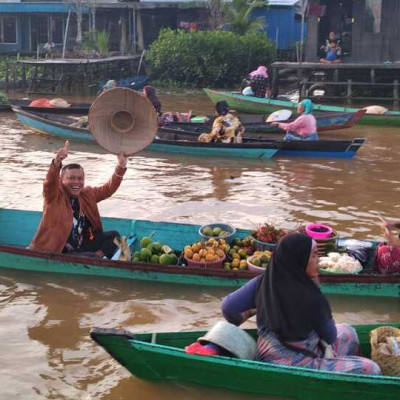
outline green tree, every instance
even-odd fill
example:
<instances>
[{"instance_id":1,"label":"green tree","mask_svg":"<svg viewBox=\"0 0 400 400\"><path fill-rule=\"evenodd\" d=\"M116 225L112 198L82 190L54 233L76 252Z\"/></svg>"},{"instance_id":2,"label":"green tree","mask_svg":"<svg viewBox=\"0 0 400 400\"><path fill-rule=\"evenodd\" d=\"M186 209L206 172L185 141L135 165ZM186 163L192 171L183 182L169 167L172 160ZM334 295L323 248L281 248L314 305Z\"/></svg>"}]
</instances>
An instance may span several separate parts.
<instances>
[{"instance_id":1,"label":"green tree","mask_svg":"<svg viewBox=\"0 0 400 400\"><path fill-rule=\"evenodd\" d=\"M225 14L226 26L230 28L235 34L243 35L249 32L261 30L267 25L264 17L256 17L252 16L252 12L257 8L263 8L268 6L268 0L232 0L232 2L225 5Z\"/></svg>"}]
</instances>

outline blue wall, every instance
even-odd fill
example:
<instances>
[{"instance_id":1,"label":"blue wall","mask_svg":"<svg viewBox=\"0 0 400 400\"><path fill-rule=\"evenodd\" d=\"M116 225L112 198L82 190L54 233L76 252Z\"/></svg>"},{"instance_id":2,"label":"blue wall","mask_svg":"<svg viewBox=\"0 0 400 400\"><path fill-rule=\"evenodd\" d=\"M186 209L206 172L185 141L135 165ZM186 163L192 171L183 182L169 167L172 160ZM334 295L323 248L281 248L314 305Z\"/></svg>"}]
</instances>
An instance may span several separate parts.
<instances>
[{"instance_id":1,"label":"blue wall","mask_svg":"<svg viewBox=\"0 0 400 400\"><path fill-rule=\"evenodd\" d=\"M278 29L278 41L277 50L287 50L293 48L296 41L300 41L301 37L301 21L295 21L295 12L293 7L284 7L280 8L256 9L253 13L254 16L264 16L267 24L266 34L268 38L275 43ZM304 38L306 36L307 27L305 23Z\"/></svg>"}]
</instances>

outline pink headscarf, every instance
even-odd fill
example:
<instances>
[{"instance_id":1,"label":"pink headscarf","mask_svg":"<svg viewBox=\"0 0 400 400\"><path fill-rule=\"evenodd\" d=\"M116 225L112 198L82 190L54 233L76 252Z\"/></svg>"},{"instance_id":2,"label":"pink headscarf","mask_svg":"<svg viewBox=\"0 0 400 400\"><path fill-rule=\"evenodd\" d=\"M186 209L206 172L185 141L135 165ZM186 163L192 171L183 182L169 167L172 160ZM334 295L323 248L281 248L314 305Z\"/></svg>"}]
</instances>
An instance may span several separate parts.
<instances>
[{"instance_id":1,"label":"pink headscarf","mask_svg":"<svg viewBox=\"0 0 400 400\"><path fill-rule=\"evenodd\" d=\"M268 78L267 68L264 66L260 66L256 69L258 70L252 71L249 75L250 77L259 76L261 76L265 78Z\"/></svg>"}]
</instances>

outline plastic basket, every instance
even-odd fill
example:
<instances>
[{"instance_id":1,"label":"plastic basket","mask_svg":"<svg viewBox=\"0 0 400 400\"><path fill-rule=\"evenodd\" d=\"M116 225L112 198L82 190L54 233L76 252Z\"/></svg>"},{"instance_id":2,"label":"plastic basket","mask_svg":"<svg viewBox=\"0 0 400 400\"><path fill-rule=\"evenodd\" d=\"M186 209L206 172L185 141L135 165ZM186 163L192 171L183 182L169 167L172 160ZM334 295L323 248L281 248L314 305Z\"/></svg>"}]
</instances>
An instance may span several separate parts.
<instances>
[{"instance_id":1,"label":"plastic basket","mask_svg":"<svg viewBox=\"0 0 400 400\"><path fill-rule=\"evenodd\" d=\"M273 251L276 247L277 244L275 243L269 243L263 242L255 238L254 239L254 246L256 251L262 251L269 250Z\"/></svg>"},{"instance_id":2,"label":"plastic basket","mask_svg":"<svg viewBox=\"0 0 400 400\"><path fill-rule=\"evenodd\" d=\"M257 257L255 256L251 256L247 258L247 260L248 270L254 272L258 274L261 274L265 272L266 268L260 267L255 265L251 262L254 257Z\"/></svg>"},{"instance_id":3,"label":"plastic basket","mask_svg":"<svg viewBox=\"0 0 400 400\"><path fill-rule=\"evenodd\" d=\"M227 241L225 242L231 243L235 234L236 234L236 229L232 226L227 224L221 223L215 223L211 224L208 224L201 226L199 230L199 235L203 238L201 239L207 240L211 238L218 239L223 239ZM201 232L203 231L202 230L207 227L215 228L218 227L225 231L226 231L230 233L226 235L216 236L208 236Z\"/></svg>"},{"instance_id":4,"label":"plastic basket","mask_svg":"<svg viewBox=\"0 0 400 400\"><path fill-rule=\"evenodd\" d=\"M198 267L208 269L222 269L226 256L224 255L223 257L216 261L207 262L203 262L197 261L190 259L185 256L184 257L185 260L188 266L193 267Z\"/></svg>"}]
</instances>

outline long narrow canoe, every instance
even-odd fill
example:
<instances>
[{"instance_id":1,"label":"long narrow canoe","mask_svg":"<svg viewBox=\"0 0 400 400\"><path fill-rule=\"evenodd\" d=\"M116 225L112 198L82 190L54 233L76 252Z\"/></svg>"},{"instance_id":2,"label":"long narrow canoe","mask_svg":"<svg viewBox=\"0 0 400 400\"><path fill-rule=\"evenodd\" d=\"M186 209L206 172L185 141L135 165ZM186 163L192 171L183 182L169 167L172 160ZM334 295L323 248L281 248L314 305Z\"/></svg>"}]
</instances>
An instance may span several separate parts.
<instances>
[{"instance_id":1,"label":"long narrow canoe","mask_svg":"<svg viewBox=\"0 0 400 400\"><path fill-rule=\"evenodd\" d=\"M239 94L229 92L217 91L209 89L204 89L205 92L214 104L219 101L224 100L228 103L230 108L240 112L266 114L283 108L293 110L297 109L298 104L289 101L259 98L251 96L246 96ZM400 126L400 111L388 111L387 113L379 115L369 114L365 114L360 118L359 123L366 125L389 126ZM353 108L314 104L314 110L319 111L331 111L343 113L346 112L357 112L359 109Z\"/></svg>"},{"instance_id":2,"label":"long narrow canoe","mask_svg":"<svg viewBox=\"0 0 400 400\"><path fill-rule=\"evenodd\" d=\"M359 110L356 112L346 112L342 113L336 112L329 112L319 113L315 115L317 123L317 129L318 133L335 130L345 129L350 128L356 124L365 113L367 110ZM244 114L239 116L246 129L246 132L257 132L278 133L282 133L282 130L275 126L264 122L268 115L262 114ZM212 117L208 122L204 123L182 122L172 122L165 125L166 128L171 128L195 131L201 133L210 131L212 124ZM284 122L290 122L294 121L295 117L294 117Z\"/></svg>"},{"instance_id":3,"label":"long narrow canoe","mask_svg":"<svg viewBox=\"0 0 400 400\"><path fill-rule=\"evenodd\" d=\"M72 274L120 278L181 284L238 288L255 276L252 271L206 269L199 267L167 266L149 263L136 263L118 261L64 254L57 254L26 249L33 237L41 218L41 212L5 209L0 209L0 267L19 270L45 272L50 276L56 273ZM103 218L104 230L116 230L122 235L140 239L154 231L153 239L163 243L180 252L187 245L199 240L199 225L113 218ZM373 253L372 251L363 272L357 275L321 275L322 290L326 293L391 297L400 297L400 275L383 275L374 273L371 269ZM249 234L249 230L237 229L237 237L244 237Z\"/></svg>"},{"instance_id":4,"label":"long narrow canoe","mask_svg":"<svg viewBox=\"0 0 400 400\"><path fill-rule=\"evenodd\" d=\"M133 375L142 379L155 381L160 380L176 382L184 381L202 385L218 387L248 393L304 400L394 400L399 398L400 390L400 378L396 377L350 374L321 371L298 367L291 367L269 363L219 356L212 357L186 354L183 348L205 335L206 331L196 331L157 333L145 333L135 334L122 330L94 328L91 332L91 338L101 346L117 361ZM355 327L360 340L363 355L370 358L369 332L380 325L360 325ZM255 329L247 332L256 337ZM398 323L389 325L399 327Z\"/></svg>"},{"instance_id":5,"label":"long narrow canoe","mask_svg":"<svg viewBox=\"0 0 400 400\"><path fill-rule=\"evenodd\" d=\"M211 143L202 143L197 141L197 134L193 132L183 132L164 128L160 128L157 137L147 149L153 151L160 151L170 153L196 155L200 156L237 157L261 159L268 159L275 155L288 156L325 157L344 158L352 158L364 143L366 139L358 138L350 140L289 141L277 140L250 139L241 144ZM73 119L60 116L56 116L37 113L29 113L13 107L14 111L22 124L29 129L48 135L56 136L65 139L95 143L89 130L85 128L79 128L71 126Z\"/></svg>"},{"instance_id":6,"label":"long narrow canoe","mask_svg":"<svg viewBox=\"0 0 400 400\"><path fill-rule=\"evenodd\" d=\"M23 110L30 112L36 112L56 114L75 114L84 115L88 114L91 104L89 103L72 103L70 107L66 108L56 107L51 108L45 107L34 107L28 106L32 100L28 100L10 99L10 104L0 104L0 111L12 111L12 106L16 106Z\"/></svg>"},{"instance_id":7,"label":"long narrow canoe","mask_svg":"<svg viewBox=\"0 0 400 400\"><path fill-rule=\"evenodd\" d=\"M278 151L275 156L287 156L292 157L296 156L311 157L319 157L323 158L328 157L348 159L353 158L357 152L367 139L363 138L356 138L349 140L329 140L307 141L290 141L271 139L262 134L250 133L245 136L243 140L243 145L254 143L272 144L278 147ZM151 146L152 150L163 141L179 143L184 143L184 149L179 149L175 152L184 152L186 148L189 144L196 145L198 134L197 132L163 128L158 131L156 139ZM164 148L159 150L169 151L169 146Z\"/></svg>"}]
</instances>

